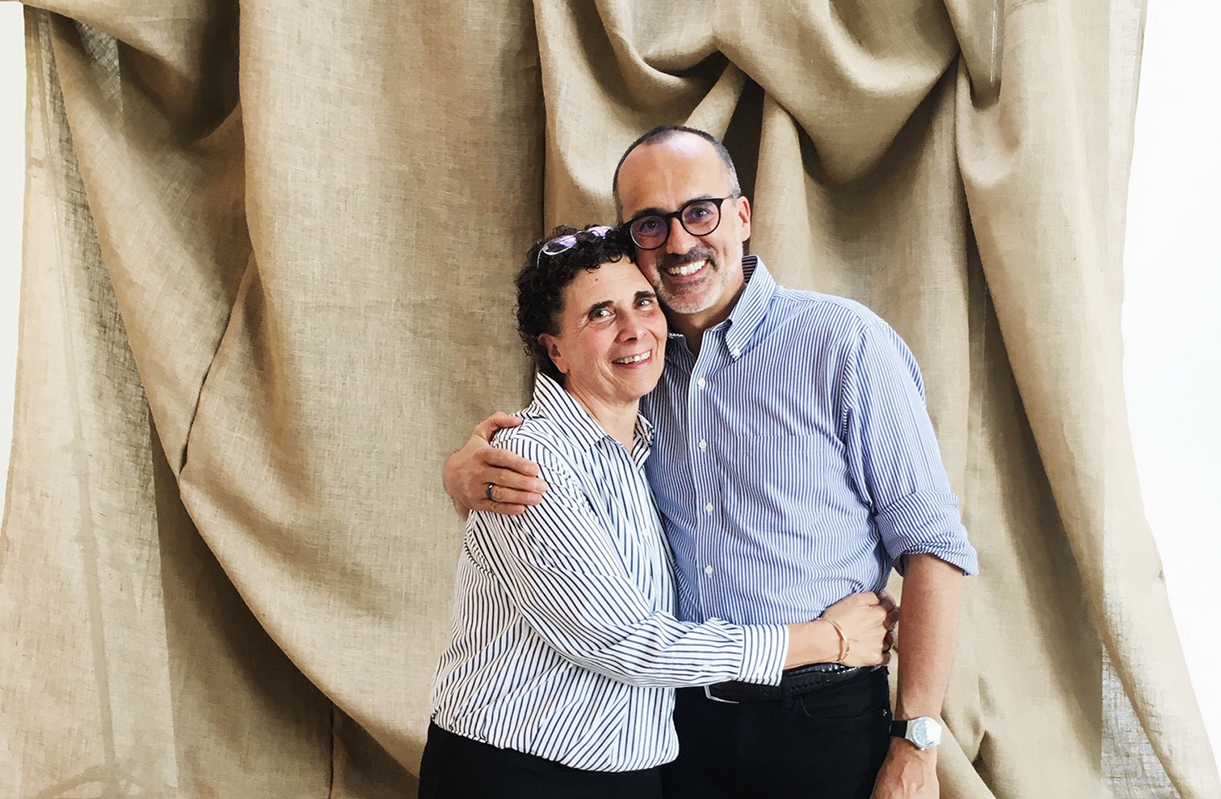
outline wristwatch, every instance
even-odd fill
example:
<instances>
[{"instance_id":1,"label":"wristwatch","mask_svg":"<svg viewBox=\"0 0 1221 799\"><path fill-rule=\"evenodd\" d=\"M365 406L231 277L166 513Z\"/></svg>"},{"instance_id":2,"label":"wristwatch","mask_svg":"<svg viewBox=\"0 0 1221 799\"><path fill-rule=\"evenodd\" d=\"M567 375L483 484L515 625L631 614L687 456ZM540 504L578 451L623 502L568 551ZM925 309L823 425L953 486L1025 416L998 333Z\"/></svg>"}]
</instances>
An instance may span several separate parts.
<instances>
[{"instance_id":1,"label":"wristwatch","mask_svg":"<svg viewBox=\"0 0 1221 799\"><path fill-rule=\"evenodd\" d=\"M932 717L922 716L907 720L893 720L890 726L890 735L906 739L920 750L925 750L939 745L942 734L942 725Z\"/></svg>"}]
</instances>

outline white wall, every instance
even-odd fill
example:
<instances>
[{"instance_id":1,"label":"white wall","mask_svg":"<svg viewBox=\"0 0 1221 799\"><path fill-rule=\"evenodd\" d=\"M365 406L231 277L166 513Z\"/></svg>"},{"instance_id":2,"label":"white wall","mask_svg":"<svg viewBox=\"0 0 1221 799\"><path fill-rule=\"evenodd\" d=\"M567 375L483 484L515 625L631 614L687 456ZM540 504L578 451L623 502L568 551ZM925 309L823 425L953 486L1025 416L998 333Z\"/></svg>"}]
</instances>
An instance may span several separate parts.
<instances>
[{"instance_id":1,"label":"white wall","mask_svg":"<svg viewBox=\"0 0 1221 799\"><path fill-rule=\"evenodd\" d=\"M1221 318L1221 257L1205 236L1221 222L1221 160L1216 143L1214 32L1221 28L1221 7L1215 4L1155 3L1149 3L1129 209L1126 261L1127 298L1124 311L1125 365L1133 434L1147 510L1162 555L1174 613L1214 750L1221 750L1221 682L1209 668L1216 641L1218 590L1207 590L1221 561L1221 525L1212 504L1221 490ZM23 162L24 64L20 4L0 1L0 469L7 475L15 362Z\"/></svg>"},{"instance_id":2,"label":"white wall","mask_svg":"<svg viewBox=\"0 0 1221 799\"><path fill-rule=\"evenodd\" d=\"M1221 8L1215 3L1153 2L1148 3L1127 222L1123 329L1125 344L1125 383L1142 493L1162 558L1172 608L1214 753L1221 752L1221 680L1216 669L1218 589L1217 567L1221 562L1221 517L1213 506L1221 492L1221 313L1221 256L1213 236L1221 221L1221 154L1218 149L1216 32L1221 24Z\"/></svg>"}]
</instances>

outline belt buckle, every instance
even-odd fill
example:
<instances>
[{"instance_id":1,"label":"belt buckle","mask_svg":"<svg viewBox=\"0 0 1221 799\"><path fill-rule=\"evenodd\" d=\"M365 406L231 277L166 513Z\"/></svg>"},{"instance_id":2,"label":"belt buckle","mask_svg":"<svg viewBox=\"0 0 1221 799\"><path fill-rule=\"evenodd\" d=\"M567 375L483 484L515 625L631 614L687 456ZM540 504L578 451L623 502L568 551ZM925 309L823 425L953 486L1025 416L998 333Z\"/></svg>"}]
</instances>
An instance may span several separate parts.
<instances>
[{"instance_id":1,"label":"belt buckle","mask_svg":"<svg viewBox=\"0 0 1221 799\"><path fill-rule=\"evenodd\" d=\"M710 700L716 702L728 704L739 704L739 701L724 699L716 696L711 693L710 689L712 686L706 684L703 688L705 696Z\"/></svg>"}]
</instances>

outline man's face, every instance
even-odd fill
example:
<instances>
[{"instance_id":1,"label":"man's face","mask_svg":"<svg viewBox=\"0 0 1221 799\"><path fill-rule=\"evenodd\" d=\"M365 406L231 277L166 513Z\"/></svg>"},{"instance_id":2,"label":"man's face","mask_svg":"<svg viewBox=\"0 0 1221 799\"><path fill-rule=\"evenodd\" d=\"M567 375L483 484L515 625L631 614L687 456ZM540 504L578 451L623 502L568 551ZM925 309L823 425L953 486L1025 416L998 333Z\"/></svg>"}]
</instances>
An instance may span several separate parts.
<instances>
[{"instance_id":1,"label":"man's face","mask_svg":"<svg viewBox=\"0 0 1221 799\"><path fill-rule=\"evenodd\" d=\"M750 210L748 201L741 197L727 199L720 206L720 223L713 232L699 237L689 234L676 219L670 220L670 233L664 245L654 250L637 249L637 264L668 309L679 317L675 324L687 323L704 330L727 317L744 284L742 268L743 242L750 237ZM725 197L732 192L728 171L712 145L694 134L678 133L660 142L639 146L628 155L620 170L618 188L623 220L630 220L645 213L671 213L692 199Z\"/></svg>"}]
</instances>

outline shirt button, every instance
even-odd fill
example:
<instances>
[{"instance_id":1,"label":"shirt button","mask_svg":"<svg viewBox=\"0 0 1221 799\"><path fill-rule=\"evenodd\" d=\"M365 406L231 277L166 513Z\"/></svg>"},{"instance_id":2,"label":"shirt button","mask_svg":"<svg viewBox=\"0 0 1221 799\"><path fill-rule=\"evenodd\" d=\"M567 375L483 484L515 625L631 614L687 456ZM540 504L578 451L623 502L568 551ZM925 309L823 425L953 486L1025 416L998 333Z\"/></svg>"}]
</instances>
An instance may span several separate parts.
<instances>
[{"instance_id":1,"label":"shirt button","mask_svg":"<svg viewBox=\"0 0 1221 799\"><path fill-rule=\"evenodd\" d=\"M705 509L706 513L711 514L713 511L714 507L713 503L710 502L705 505Z\"/></svg>"},{"instance_id":2,"label":"shirt button","mask_svg":"<svg viewBox=\"0 0 1221 799\"><path fill-rule=\"evenodd\" d=\"M707 450L707 441L702 439L698 443L698 448L702 451Z\"/></svg>"},{"instance_id":3,"label":"shirt button","mask_svg":"<svg viewBox=\"0 0 1221 799\"><path fill-rule=\"evenodd\" d=\"M740 356L741 352L740 348L739 348L734 347L732 351L732 356L736 358Z\"/></svg>"},{"instance_id":4,"label":"shirt button","mask_svg":"<svg viewBox=\"0 0 1221 799\"><path fill-rule=\"evenodd\" d=\"M706 384L706 380L703 378L699 378L697 381L697 386L701 389L705 388Z\"/></svg>"},{"instance_id":5,"label":"shirt button","mask_svg":"<svg viewBox=\"0 0 1221 799\"><path fill-rule=\"evenodd\" d=\"M704 571L705 575L711 576L714 571L713 566L709 564L705 566Z\"/></svg>"}]
</instances>

